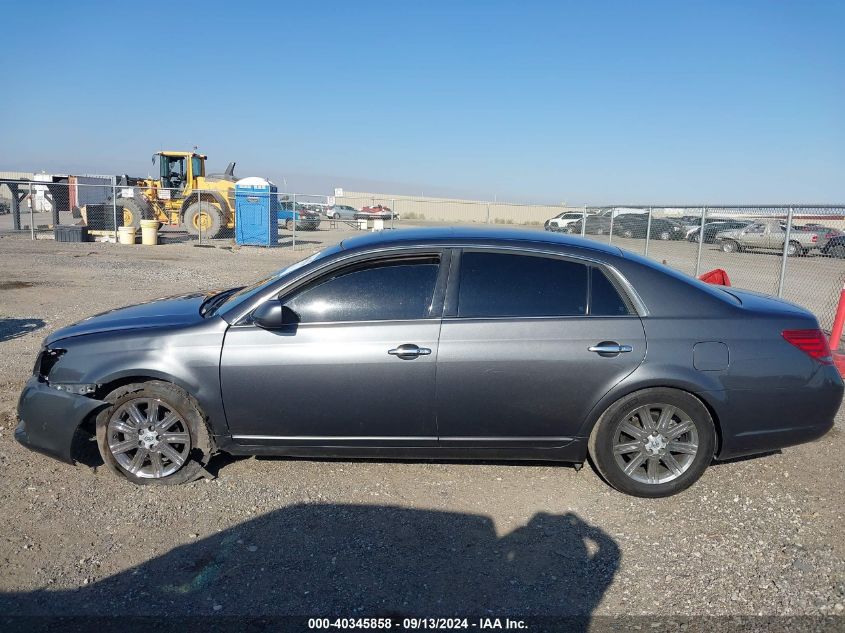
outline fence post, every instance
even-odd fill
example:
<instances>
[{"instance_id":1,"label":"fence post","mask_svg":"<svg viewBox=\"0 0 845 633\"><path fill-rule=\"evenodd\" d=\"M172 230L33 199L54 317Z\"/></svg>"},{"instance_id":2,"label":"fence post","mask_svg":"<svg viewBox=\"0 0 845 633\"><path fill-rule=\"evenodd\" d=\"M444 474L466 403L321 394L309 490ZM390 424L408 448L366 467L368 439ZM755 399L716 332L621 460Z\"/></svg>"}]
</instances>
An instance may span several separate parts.
<instances>
[{"instance_id":1,"label":"fence post","mask_svg":"<svg viewBox=\"0 0 845 633\"><path fill-rule=\"evenodd\" d=\"M788 212L782 257L781 267L777 291L777 297L782 297L788 258L788 249L790 241L793 216L793 207L790 207Z\"/></svg>"},{"instance_id":2,"label":"fence post","mask_svg":"<svg viewBox=\"0 0 845 633\"><path fill-rule=\"evenodd\" d=\"M488 224L490 223L490 203L488 200L486 207L486 219L485 223Z\"/></svg>"},{"instance_id":3,"label":"fence post","mask_svg":"<svg viewBox=\"0 0 845 633\"><path fill-rule=\"evenodd\" d=\"M650 234L652 219L652 211L654 210L650 206L648 210L647 225L647 230L646 235L644 252L644 256L648 256L650 238Z\"/></svg>"},{"instance_id":4,"label":"fence post","mask_svg":"<svg viewBox=\"0 0 845 633\"><path fill-rule=\"evenodd\" d=\"M581 236L585 238L586 232L587 210L587 206L585 203L583 210L582 219L581 232Z\"/></svg>"},{"instance_id":5,"label":"fence post","mask_svg":"<svg viewBox=\"0 0 845 633\"><path fill-rule=\"evenodd\" d=\"M30 222L31 240L35 240L34 217L34 206L35 202L33 196L32 184L30 181L29 186L29 196L30 218Z\"/></svg>"},{"instance_id":6,"label":"fence post","mask_svg":"<svg viewBox=\"0 0 845 633\"><path fill-rule=\"evenodd\" d=\"M296 245L296 221L297 217L296 204L296 194L292 194L292 223L293 227L292 236L292 249L296 250L295 249Z\"/></svg>"},{"instance_id":7,"label":"fence post","mask_svg":"<svg viewBox=\"0 0 845 633\"><path fill-rule=\"evenodd\" d=\"M610 218L609 235L609 239L608 244L612 244L613 231L614 223L614 209L610 209Z\"/></svg>"},{"instance_id":8,"label":"fence post","mask_svg":"<svg viewBox=\"0 0 845 633\"><path fill-rule=\"evenodd\" d=\"M116 201L117 197L117 193L116 178L113 178L112 189L113 232L114 239L114 243L119 244L118 237L117 209L117 205Z\"/></svg>"},{"instance_id":9,"label":"fence post","mask_svg":"<svg viewBox=\"0 0 845 633\"><path fill-rule=\"evenodd\" d=\"M396 211L395 203L395 199L391 199L391 229L394 229L395 227L394 223L395 219Z\"/></svg>"},{"instance_id":10,"label":"fence post","mask_svg":"<svg viewBox=\"0 0 845 633\"><path fill-rule=\"evenodd\" d=\"M694 276L698 277L700 273L700 267L703 247L705 236L705 227L707 211L706 206L702 210L701 221L699 231L699 236L697 254Z\"/></svg>"}]
</instances>

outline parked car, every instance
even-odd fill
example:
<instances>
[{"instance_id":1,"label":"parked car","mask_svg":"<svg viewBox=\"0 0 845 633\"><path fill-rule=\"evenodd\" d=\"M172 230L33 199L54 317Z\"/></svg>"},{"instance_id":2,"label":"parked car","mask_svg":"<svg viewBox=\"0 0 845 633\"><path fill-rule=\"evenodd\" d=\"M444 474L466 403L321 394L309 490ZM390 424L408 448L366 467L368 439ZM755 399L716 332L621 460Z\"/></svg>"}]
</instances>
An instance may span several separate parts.
<instances>
[{"instance_id":1,"label":"parked car","mask_svg":"<svg viewBox=\"0 0 845 633\"><path fill-rule=\"evenodd\" d=\"M358 210L351 206L345 205L333 205L327 209L326 214L327 218L338 220L355 220L358 214Z\"/></svg>"},{"instance_id":2,"label":"parked car","mask_svg":"<svg viewBox=\"0 0 845 633\"><path fill-rule=\"evenodd\" d=\"M287 231L292 231L296 222L296 230L306 230L308 231L317 230L321 222L321 218L319 213L306 207L307 206L296 203L296 212L293 211L293 203L289 201L280 202L277 214L279 224L284 226Z\"/></svg>"},{"instance_id":3,"label":"parked car","mask_svg":"<svg viewBox=\"0 0 845 633\"><path fill-rule=\"evenodd\" d=\"M586 227L585 234L596 235L610 235L611 219L609 215L589 214L586 218ZM564 228L564 232L571 234L582 234L583 217L574 222L567 224Z\"/></svg>"},{"instance_id":4,"label":"parked car","mask_svg":"<svg viewBox=\"0 0 845 633\"><path fill-rule=\"evenodd\" d=\"M390 208L389 208L380 204L373 206L364 206L358 212L355 219L378 219L387 220L396 218L398 220L398 214L394 214Z\"/></svg>"},{"instance_id":5,"label":"parked car","mask_svg":"<svg viewBox=\"0 0 845 633\"><path fill-rule=\"evenodd\" d=\"M824 246L819 250L823 254L832 257L841 258L845 259L845 235L840 234L830 238Z\"/></svg>"},{"instance_id":6,"label":"parked car","mask_svg":"<svg viewBox=\"0 0 845 633\"><path fill-rule=\"evenodd\" d=\"M715 242L716 237L719 232L741 229L749 225L750 221L728 220L722 220L720 221L714 221L706 223L704 227L704 243L711 243ZM701 227L700 226L687 233L687 239L691 242L699 242L701 233Z\"/></svg>"},{"instance_id":7,"label":"parked car","mask_svg":"<svg viewBox=\"0 0 845 633\"><path fill-rule=\"evenodd\" d=\"M784 250L786 234L784 223L778 219L768 218L755 221L743 228L717 233L715 240L720 244L723 251L729 253L747 249ZM829 240L812 231L791 230L786 252L788 256L802 256L811 250L823 248Z\"/></svg>"},{"instance_id":8,"label":"parked car","mask_svg":"<svg viewBox=\"0 0 845 633\"><path fill-rule=\"evenodd\" d=\"M583 219L584 214L576 212L566 212L558 214L544 223L544 229L548 231L563 231L568 225Z\"/></svg>"},{"instance_id":9,"label":"parked car","mask_svg":"<svg viewBox=\"0 0 845 633\"><path fill-rule=\"evenodd\" d=\"M680 223L663 218L651 217L651 224L649 229L648 214L626 214L614 218L613 233L626 238L645 238L648 232L651 239L670 240L676 240L683 239L686 232Z\"/></svg>"},{"instance_id":10,"label":"parked car","mask_svg":"<svg viewBox=\"0 0 845 633\"><path fill-rule=\"evenodd\" d=\"M589 455L604 479L622 492L647 497L669 496L693 484L711 462L815 440L831 429L843 396L843 384L814 314L795 305L756 293L710 285L612 245L590 243L545 231L448 228L373 233L346 240L250 286L206 294L194 293L111 311L54 331L45 340L19 401L16 440L33 449L72 463L77 431L93 433L107 468L134 483L183 483L200 477L213 453L380 458L544 459L583 463ZM330 397L315 397L315 383Z\"/></svg>"},{"instance_id":11,"label":"parked car","mask_svg":"<svg viewBox=\"0 0 845 633\"><path fill-rule=\"evenodd\" d=\"M11 208L10 203L9 203L4 200L0 200L0 215L8 214L11 212Z\"/></svg>"}]
</instances>

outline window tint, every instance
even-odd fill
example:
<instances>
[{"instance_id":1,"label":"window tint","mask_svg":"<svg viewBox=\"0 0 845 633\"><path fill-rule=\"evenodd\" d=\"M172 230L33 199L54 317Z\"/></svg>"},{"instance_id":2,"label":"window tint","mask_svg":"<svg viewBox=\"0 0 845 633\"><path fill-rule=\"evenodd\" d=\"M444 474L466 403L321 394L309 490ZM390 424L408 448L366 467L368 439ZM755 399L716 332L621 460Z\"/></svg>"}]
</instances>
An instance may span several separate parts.
<instances>
[{"instance_id":1,"label":"window tint","mask_svg":"<svg viewBox=\"0 0 845 633\"><path fill-rule=\"evenodd\" d=\"M301 323L320 322L415 319L428 317L438 272L438 260L434 258L409 260L395 260L353 269L345 269L299 292L285 303L299 315Z\"/></svg>"},{"instance_id":2,"label":"window tint","mask_svg":"<svg viewBox=\"0 0 845 633\"><path fill-rule=\"evenodd\" d=\"M586 313L587 288L587 266L580 264L546 257L493 253L465 252L461 260L458 317L540 316L563 316L582 315Z\"/></svg>"},{"instance_id":3,"label":"window tint","mask_svg":"<svg viewBox=\"0 0 845 633\"><path fill-rule=\"evenodd\" d=\"M612 283L601 269L597 268L593 268L591 278L591 299L590 314L597 316L605 316L628 315L630 312L626 304Z\"/></svg>"}]
</instances>

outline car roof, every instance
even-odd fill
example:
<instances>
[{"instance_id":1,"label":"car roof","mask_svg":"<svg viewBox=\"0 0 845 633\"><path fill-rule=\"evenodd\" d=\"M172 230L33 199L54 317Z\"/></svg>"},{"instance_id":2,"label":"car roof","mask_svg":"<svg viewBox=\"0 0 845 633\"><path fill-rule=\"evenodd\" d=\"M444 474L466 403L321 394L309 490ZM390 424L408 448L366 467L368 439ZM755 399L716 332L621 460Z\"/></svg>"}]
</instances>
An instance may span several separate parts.
<instances>
[{"instance_id":1,"label":"car roof","mask_svg":"<svg viewBox=\"0 0 845 633\"><path fill-rule=\"evenodd\" d=\"M345 250L353 250L377 247L466 243L489 245L500 243L544 244L548 245L573 247L606 253L618 256L622 255L622 250L615 246L600 243L587 239L558 233L524 229L483 227L445 226L446 227L414 228L396 230L390 229L376 231L363 235L345 239L341 242L340 247Z\"/></svg>"}]
</instances>

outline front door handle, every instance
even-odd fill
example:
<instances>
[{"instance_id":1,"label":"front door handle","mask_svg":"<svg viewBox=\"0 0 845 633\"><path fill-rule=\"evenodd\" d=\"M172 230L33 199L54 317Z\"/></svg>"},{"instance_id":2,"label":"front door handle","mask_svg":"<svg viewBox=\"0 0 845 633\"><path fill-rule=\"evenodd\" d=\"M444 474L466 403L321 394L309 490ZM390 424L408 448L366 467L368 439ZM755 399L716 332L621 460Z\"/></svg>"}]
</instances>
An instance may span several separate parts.
<instances>
[{"instance_id":1,"label":"front door handle","mask_svg":"<svg viewBox=\"0 0 845 633\"><path fill-rule=\"evenodd\" d=\"M418 346L414 344L403 344L396 348L388 350L388 354L396 356L401 359L406 360L410 360L420 356L431 355L431 349Z\"/></svg>"},{"instance_id":2,"label":"front door handle","mask_svg":"<svg viewBox=\"0 0 845 633\"><path fill-rule=\"evenodd\" d=\"M631 345L621 345L613 341L604 341L593 346L588 347L588 351L593 352L606 357L615 356L621 353L628 353L634 351Z\"/></svg>"}]
</instances>

